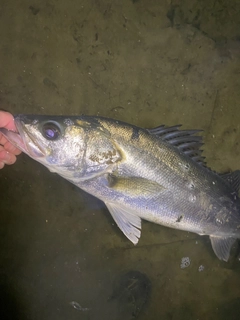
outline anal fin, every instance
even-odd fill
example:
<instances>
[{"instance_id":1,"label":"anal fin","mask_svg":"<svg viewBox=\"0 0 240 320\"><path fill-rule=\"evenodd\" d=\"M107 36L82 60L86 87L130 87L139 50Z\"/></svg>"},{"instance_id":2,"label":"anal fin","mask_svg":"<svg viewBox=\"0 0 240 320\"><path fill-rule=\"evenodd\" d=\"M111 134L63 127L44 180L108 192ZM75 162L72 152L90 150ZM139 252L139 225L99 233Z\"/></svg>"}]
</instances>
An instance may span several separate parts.
<instances>
[{"instance_id":1,"label":"anal fin","mask_svg":"<svg viewBox=\"0 0 240 320\"><path fill-rule=\"evenodd\" d=\"M210 236L212 247L215 253L219 259L227 262L229 258L231 248L236 239L231 237L222 237Z\"/></svg>"},{"instance_id":2,"label":"anal fin","mask_svg":"<svg viewBox=\"0 0 240 320\"><path fill-rule=\"evenodd\" d=\"M137 244L141 235L141 218L129 210L122 206L118 204L110 203L105 203L113 218L120 229L125 235L133 244Z\"/></svg>"}]
</instances>

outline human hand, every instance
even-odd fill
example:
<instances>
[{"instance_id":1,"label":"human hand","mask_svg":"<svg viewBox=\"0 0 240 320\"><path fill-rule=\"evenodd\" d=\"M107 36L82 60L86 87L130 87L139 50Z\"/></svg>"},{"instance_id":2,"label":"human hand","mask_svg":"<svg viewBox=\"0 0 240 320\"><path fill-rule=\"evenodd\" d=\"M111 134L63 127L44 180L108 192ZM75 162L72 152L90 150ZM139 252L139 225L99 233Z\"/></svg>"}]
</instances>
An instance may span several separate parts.
<instances>
[{"instance_id":1,"label":"human hand","mask_svg":"<svg viewBox=\"0 0 240 320\"><path fill-rule=\"evenodd\" d=\"M15 163L16 159L16 155L18 155L22 152L18 149L5 138L0 131L0 169L2 169L3 168L5 164L10 164L8 165ZM16 131L17 131L16 126L15 128L14 120L13 116L9 113L4 111L0 111L0 128L5 128L9 130Z\"/></svg>"}]
</instances>

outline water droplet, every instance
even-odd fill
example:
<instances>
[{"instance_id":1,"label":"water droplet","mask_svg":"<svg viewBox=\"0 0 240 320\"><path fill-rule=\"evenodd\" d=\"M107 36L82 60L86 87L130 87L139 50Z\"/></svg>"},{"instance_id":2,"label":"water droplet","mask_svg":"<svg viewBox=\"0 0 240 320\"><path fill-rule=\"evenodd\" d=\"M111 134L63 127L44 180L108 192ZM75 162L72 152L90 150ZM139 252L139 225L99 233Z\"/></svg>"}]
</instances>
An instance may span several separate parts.
<instances>
[{"instance_id":1,"label":"water droplet","mask_svg":"<svg viewBox=\"0 0 240 320\"><path fill-rule=\"evenodd\" d=\"M221 221L218 217L216 220L216 224L217 223L221 225L223 223L222 220Z\"/></svg>"},{"instance_id":2,"label":"water droplet","mask_svg":"<svg viewBox=\"0 0 240 320\"><path fill-rule=\"evenodd\" d=\"M194 183L190 182L188 185L188 188L192 190L196 188L195 187Z\"/></svg>"},{"instance_id":3,"label":"water droplet","mask_svg":"<svg viewBox=\"0 0 240 320\"><path fill-rule=\"evenodd\" d=\"M181 269L182 269L186 268L190 266L191 261L189 257L183 257L181 260L181 264L180 265Z\"/></svg>"},{"instance_id":4,"label":"water droplet","mask_svg":"<svg viewBox=\"0 0 240 320\"><path fill-rule=\"evenodd\" d=\"M200 272L204 271L205 267L202 265L200 265L198 269L199 273Z\"/></svg>"},{"instance_id":5,"label":"water droplet","mask_svg":"<svg viewBox=\"0 0 240 320\"><path fill-rule=\"evenodd\" d=\"M190 195L189 197L189 201L194 203L196 200L196 196L194 195Z\"/></svg>"},{"instance_id":6,"label":"water droplet","mask_svg":"<svg viewBox=\"0 0 240 320\"><path fill-rule=\"evenodd\" d=\"M71 301L69 304L75 309L76 309L80 311L86 311L91 310L89 308L85 308L81 307L79 303L75 301Z\"/></svg>"}]
</instances>

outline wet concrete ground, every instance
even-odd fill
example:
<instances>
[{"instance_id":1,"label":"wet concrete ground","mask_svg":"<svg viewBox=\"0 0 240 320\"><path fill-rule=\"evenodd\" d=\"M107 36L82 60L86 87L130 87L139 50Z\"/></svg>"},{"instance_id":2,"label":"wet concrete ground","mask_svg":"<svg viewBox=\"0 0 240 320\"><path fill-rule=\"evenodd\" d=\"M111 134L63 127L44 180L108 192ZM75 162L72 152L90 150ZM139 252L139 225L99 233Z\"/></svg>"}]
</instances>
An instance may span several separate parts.
<instances>
[{"instance_id":1,"label":"wet concrete ground","mask_svg":"<svg viewBox=\"0 0 240 320\"><path fill-rule=\"evenodd\" d=\"M185 128L204 128L205 148L208 165L219 172L240 169L240 14L240 4L235 1L159 1L155 0L91 1L56 1L2 0L0 8L0 99L1 107L15 113L58 114L82 114L107 116L145 127L153 127L161 124L172 125L182 123ZM139 244L135 247L123 236L102 203L46 169L26 156L22 154L15 165L0 171L1 212L0 221L0 286L1 292L0 319L56 320L69 319L110 319L223 320L238 320L240 311L240 263L237 258L239 248L236 243L229 263L219 261L214 254L208 238L166 228L145 222ZM183 257L191 259L188 268L180 268Z\"/></svg>"}]
</instances>

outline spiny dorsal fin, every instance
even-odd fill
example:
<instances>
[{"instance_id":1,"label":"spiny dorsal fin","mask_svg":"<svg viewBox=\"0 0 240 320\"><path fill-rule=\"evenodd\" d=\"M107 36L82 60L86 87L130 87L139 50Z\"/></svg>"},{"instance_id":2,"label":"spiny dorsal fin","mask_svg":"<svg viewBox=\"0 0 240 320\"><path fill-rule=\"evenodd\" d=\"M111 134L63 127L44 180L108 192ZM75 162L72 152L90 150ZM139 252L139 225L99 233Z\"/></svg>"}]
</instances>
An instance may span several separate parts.
<instances>
[{"instance_id":1,"label":"spiny dorsal fin","mask_svg":"<svg viewBox=\"0 0 240 320\"><path fill-rule=\"evenodd\" d=\"M184 153L195 161L205 166L205 159L202 155L202 150L199 148L203 145L201 136L195 136L203 130L178 130L182 126L180 125L169 127L162 125L152 129L147 129L149 133L154 135L176 147L182 152Z\"/></svg>"},{"instance_id":2,"label":"spiny dorsal fin","mask_svg":"<svg viewBox=\"0 0 240 320\"><path fill-rule=\"evenodd\" d=\"M230 186L234 191L238 194L240 190L240 170L237 170L231 173L223 174L221 176Z\"/></svg>"}]
</instances>

